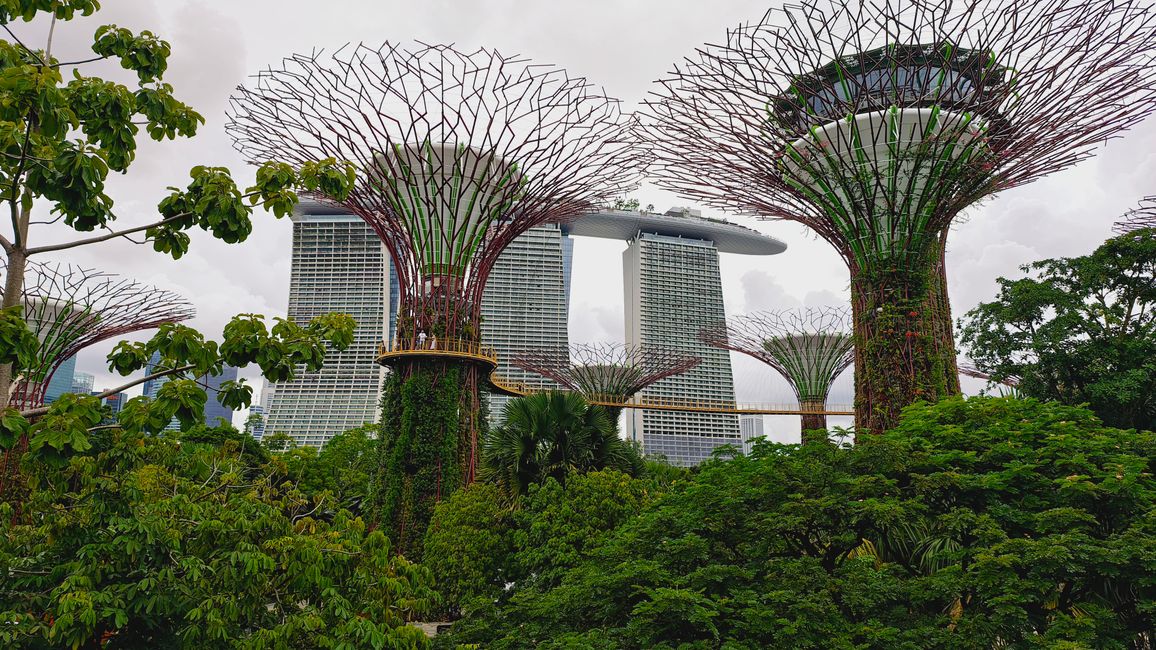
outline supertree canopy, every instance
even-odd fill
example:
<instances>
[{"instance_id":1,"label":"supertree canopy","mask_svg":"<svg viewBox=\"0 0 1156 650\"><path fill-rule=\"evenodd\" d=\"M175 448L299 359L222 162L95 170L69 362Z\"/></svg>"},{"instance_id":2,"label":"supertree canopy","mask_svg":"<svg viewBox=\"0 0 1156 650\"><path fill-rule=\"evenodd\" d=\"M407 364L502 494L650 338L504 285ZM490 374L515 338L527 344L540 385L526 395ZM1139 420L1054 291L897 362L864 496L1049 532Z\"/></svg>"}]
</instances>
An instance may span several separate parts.
<instances>
[{"instance_id":1,"label":"supertree canopy","mask_svg":"<svg viewBox=\"0 0 1156 650\"><path fill-rule=\"evenodd\" d=\"M1156 195L1143 198L1138 207L1128 212L1115 224L1114 229L1118 234L1124 234L1141 229L1156 228Z\"/></svg>"},{"instance_id":2,"label":"supertree canopy","mask_svg":"<svg viewBox=\"0 0 1156 650\"><path fill-rule=\"evenodd\" d=\"M113 337L191 319L195 314L192 304L178 295L111 274L69 265L28 262L24 292L23 318L40 343L33 366L23 369L10 400L10 406L23 410L42 406L48 384L59 366L85 347Z\"/></svg>"},{"instance_id":3,"label":"supertree canopy","mask_svg":"<svg viewBox=\"0 0 1156 650\"><path fill-rule=\"evenodd\" d=\"M749 355L774 368L788 381L799 400L803 431L826 429L826 404L833 382L852 363L854 356L853 338L850 333L851 317L848 309L816 308L794 311L764 312L732 317L726 322L701 330L699 339L712 346Z\"/></svg>"},{"instance_id":4,"label":"supertree canopy","mask_svg":"<svg viewBox=\"0 0 1156 650\"><path fill-rule=\"evenodd\" d=\"M609 405L623 404L640 391L659 380L686 372L699 364L700 358L675 350L650 346L635 346L614 343L576 344L567 349L528 351L513 358L514 365L552 380L564 387L580 394L589 401ZM612 416L616 417L621 411L621 407L609 406Z\"/></svg>"},{"instance_id":5,"label":"supertree canopy","mask_svg":"<svg viewBox=\"0 0 1156 650\"><path fill-rule=\"evenodd\" d=\"M1012 3L987 0L805 0L730 31L722 45L704 46L674 69L647 104L643 130L656 161L652 173L660 186L723 210L802 223L832 244L849 266L856 347L856 420L860 431L877 432L893 425L905 404L959 391L942 259L948 226L962 210L988 196L1070 166L1091 155L1099 144L1143 119L1156 108L1156 13L1143 2L1125 0L1030 0Z\"/></svg>"},{"instance_id":6,"label":"supertree canopy","mask_svg":"<svg viewBox=\"0 0 1156 650\"><path fill-rule=\"evenodd\" d=\"M75 266L28 262L23 293L23 319L40 343L32 364L22 369L9 400L9 406L23 411L42 406L49 383L60 366L83 348L113 337L190 319L196 314L191 304L175 293L161 290L121 277ZM17 445L5 451L0 468L0 496L7 498L7 487L18 470L18 461L28 441L22 439Z\"/></svg>"},{"instance_id":7,"label":"supertree canopy","mask_svg":"<svg viewBox=\"0 0 1156 650\"><path fill-rule=\"evenodd\" d=\"M640 155L631 142L631 119L621 113L618 101L604 96L583 78L571 78L563 70L485 49L465 53L444 45L385 45L377 49L359 45L330 54L297 55L258 75L251 88L240 88L231 103L229 130L238 149L254 164L276 159L296 166L331 159L353 163L359 175L354 191L340 204L372 226L389 250L400 284L397 338L381 358L394 367L384 395L381 484L375 493L380 517L393 522L403 551L415 554L434 502L474 478L481 409L478 392L481 295L495 260L513 239L537 224L570 219L613 200L636 184Z\"/></svg>"}]
</instances>

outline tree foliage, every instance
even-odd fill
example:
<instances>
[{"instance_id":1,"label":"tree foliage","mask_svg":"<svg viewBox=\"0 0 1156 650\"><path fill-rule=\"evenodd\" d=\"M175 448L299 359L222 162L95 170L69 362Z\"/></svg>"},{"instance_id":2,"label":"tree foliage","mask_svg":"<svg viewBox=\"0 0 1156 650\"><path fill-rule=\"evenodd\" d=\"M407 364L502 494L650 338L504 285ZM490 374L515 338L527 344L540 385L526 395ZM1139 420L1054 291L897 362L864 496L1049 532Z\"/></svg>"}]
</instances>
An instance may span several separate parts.
<instances>
[{"instance_id":1,"label":"tree foliage","mask_svg":"<svg viewBox=\"0 0 1156 650\"><path fill-rule=\"evenodd\" d=\"M574 565L559 552L564 571L554 587L543 590L528 584L501 604L456 623L453 641L499 648L1129 648L1149 648L1156 623L1156 529L1152 515L1156 494L1156 434L1106 428L1087 410L1027 400L976 398L909 407L897 429L854 446L757 444L751 455L709 462L690 480L673 484L669 493L608 534Z\"/></svg>"},{"instance_id":2,"label":"tree foliage","mask_svg":"<svg viewBox=\"0 0 1156 650\"><path fill-rule=\"evenodd\" d=\"M376 425L367 425L346 431L331 438L319 449L311 446L270 449L281 452L278 458L286 464L286 471L304 493L311 496L328 495L335 505L360 515L369 491L376 458ZM282 446L274 440L273 445Z\"/></svg>"},{"instance_id":3,"label":"tree foliage","mask_svg":"<svg viewBox=\"0 0 1156 650\"><path fill-rule=\"evenodd\" d=\"M123 429L93 435L88 450L68 454L63 465L47 463L34 451L24 463L33 484L24 519L0 512L0 613L0 646L15 648L68 647L138 648L143 647L233 648L313 647L342 648L424 647L427 641L417 629L403 626L407 618L430 609L435 601L428 572L396 555L385 537L342 509L326 510L324 497L306 497L252 438L234 431L197 429L176 438L151 436Z\"/></svg>"},{"instance_id":4,"label":"tree foliage","mask_svg":"<svg viewBox=\"0 0 1156 650\"><path fill-rule=\"evenodd\" d=\"M124 172L134 163L142 126L148 138L161 141L194 136L204 120L193 108L178 100L164 78L171 46L151 31L134 32L114 25L101 26L93 33L92 57L79 61L60 61L51 53L51 30L42 50L19 39L7 25L17 21L64 21L98 12L101 4L95 0L10 0L0 3L0 20L13 40L0 40L0 200L9 216L0 232L0 246L6 258L0 339L7 344L29 338L12 328L13 307L20 305L27 259L138 234L157 251L178 259L189 250L191 229L200 229L229 244L244 241L252 231L251 214L257 205L279 217L289 215L301 190L341 198L347 195L354 179L354 167L346 161L326 160L296 168L272 160L258 167L254 184L240 188L226 168L193 166L187 187L173 187L157 207L159 220L117 230L113 198L105 190L109 172ZM78 235L75 239L35 246L34 207L46 204L55 218L41 218L40 223L59 220ZM83 73L87 65L106 60L118 61L123 68L137 74L134 82L126 84ZM23 345L15 345L0 361L0 405L5 405ZM186 393L178 401L192 398L188 388L176 383L167 390ZM109 231L98 235L78 236L101 229Z\"/></svg>"},{"instance_id":5,"label":"tree foliage","mask_svg":"<svg viewBox=\"0 0 1156 650\"><path fill-rule=\"evenodd\" d=\"M445 614L453 618L475 606L482 606L497 599L504 590L508 575L512 511L502 503L501 494L495 485L478 482L460 489L435 507L424 541L423 565L431 570L443 602Z\"/></svg>"},{"instance_id":6,"label":"tree foliage","mask_svg":"<svg viewBox=\"0 0 1156 650\"><path fill-rule=\"evenodd\" d=\"M484 438L482 451L483 478L497 483L507 497L515 498L525 493L531 485L542 483L549 477L563 484L572 473L611 468L635 475L641 472L643 463L636 449L619 438L615 424L602 407L588 404L578 393L560 391L546 391L511 400L505 407L503 424Z\"/></svg>"},{"instance_id":7,"label":"tree foliage","mask_svg":"<svg viewBox=\"0 0 1156 650\"><path fill-rule=\"evenodd\" d=\"M1107 241L1088 256L1045 260L1022 267L1032 276L1017 280L999 279L1000 291L996 299L972 309L961 322L961 337L978 367L998 381L1014 380L1025 395L1073 404L1087 403L1109 425L1156 430L1156 230L1140 230Z\"/></svg>"}]
</instances>

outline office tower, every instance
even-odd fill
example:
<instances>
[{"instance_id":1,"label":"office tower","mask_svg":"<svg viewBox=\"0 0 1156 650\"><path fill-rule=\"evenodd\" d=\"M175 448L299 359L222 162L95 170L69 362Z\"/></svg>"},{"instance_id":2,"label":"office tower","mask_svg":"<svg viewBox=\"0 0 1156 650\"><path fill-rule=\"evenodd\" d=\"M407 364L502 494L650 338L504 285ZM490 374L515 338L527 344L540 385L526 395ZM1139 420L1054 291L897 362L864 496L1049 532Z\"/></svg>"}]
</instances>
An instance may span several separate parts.
<instances>
[{"instance_id":1,"label":"office tower","mask_svg":"<svg viewBox=\"0 0 1156 650\"><path fill-rule=\"evenodd\" d=\"M51 403L63 394L72 392L73 377L76 371L76 359L75 355L63 361L53 374L48 383L45 393L44 403Z\"/></svg>"},{"instance_id":2,"label":"office tower","mask_svg":"<svg viewBox=\"0 0 1156 650\"><path fill-rule=\"evenodd\" d=\"M264 432L289 434L301 445L320 446L336 434L378 420L379 397L385 370L375 362L381 344L392 337L398 282L388 262L389 257L375 231L361 219L341 209L304 202L293 215L293 245L288 316L301 324L328 312L348 313L357 323L353 344L343 351L330 351L321 370L309 373L300 368L292 381L274 384Z\"/></svg>"},{"instance_id":3,"label":"office tower","mask_svg":"<svg viewBox=\"0 0 1156 650\"><path fill-rule=\"evenodd\" d=\"M121 411L130 397L124 392L120 392L115 394L104 397L101 401L103 406L107 407L110 411L110 416L107 423L115 422L117 416Z\"/></svg>"},{"instance_id":4,"label":"office tower","mask_svg":"<svg viewBox=\"0 0 1156 650\"><path fill-rule=\"evenodd\" d=\"M166 376L145 381L142 386L142 395L155 400L161 387L170 380L170 376ZM145 371L146 375L154 374L157 370L160 363L160 353L154 352L146 365ZM164 429L166 431L176 431L180 430L180 424L178 419L174 417Z\"/></svg>"},{"instance_id":5,"label":"office tower","mask_svg":"<svg viewBox=\"0 0 1156 650\"><path fill-rule=\"evenodd\" d=\"M260 440L264 437L265 427L265 419L266 411L262 405L258 404L252 404L244 426L244 431L253 436L256 440Z\"/></svg>"},{"instance_id":6,"label":"office tower","mask_svg":"<svg viewBox=\"0 0 1156 650\"><path fill-rule=\"evenodd\" d=\"M232 425L233 410L221 405L218 399L218 394L222 384L228 381L236 381L238 374L238 368L231 366L225 366L220 375L204 377L200 379L206 386L207 399L204 410L204 423L209 426Z\"/></svg>"},{"instance_id":7,"label":"office tower","mask_svg":"<svg viewBox=\"0 0 1156 650\"><path fill-rule=\"evenodd\" d=\"M742 443L743 453L749 453L754 439L765 436L764 429L764 416L756 414L744 414L739 417L740 433Z\"/></svg>"},{"instance_id":8,"label":"office tower","mask_svg":"<svg viewBox=\"0 0 1156 650\"><path fill-rule=\"evenodd\" d=\"M72 377L71 388L69 392L78 395L89 395L92 391L95 379L93 374L82 372L74 372Z\"/></svg>"},{"instance_id":9,"label":"office tower","mask_svg":"<svg viewBox=\"0 0 1156 650\"><path fill-rule=\"evenodd\" d=\"M546 224L529 230L515 239L498 257L484 290L482 302L482 343L495 349L498 356L497 373L507 381L520 382L531 387L556 388L557 384L536 373L526 371L511 362L516 355L537 350L566 350L568 345L568 291L573 247L570 239L558 225ZM502 413L508 397L488 394L490 427L496 426L503 421Z\"/></svg>"}]
</instances>

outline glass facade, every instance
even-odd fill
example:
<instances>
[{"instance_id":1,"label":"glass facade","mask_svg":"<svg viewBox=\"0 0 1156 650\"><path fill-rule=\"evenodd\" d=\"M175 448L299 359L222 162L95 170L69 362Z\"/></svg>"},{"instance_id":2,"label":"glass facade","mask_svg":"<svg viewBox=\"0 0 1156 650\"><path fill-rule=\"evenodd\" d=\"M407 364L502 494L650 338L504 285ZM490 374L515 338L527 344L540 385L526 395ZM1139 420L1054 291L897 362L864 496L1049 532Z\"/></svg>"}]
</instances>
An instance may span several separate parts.
<instances>
[{"instance_id":1,"label":"glass facade","mask_svg":"<svg viewBox=\"0 0 1156 650\"><path fill-rule=\"evenodd\" d=\"M725 319L718 251L711 241L643 233L638 233L624 253L626 344L676 349L700 357L703 362L688 372L661 380L641 391L643 397L677 400L735 401L729 352L703 344L698 338L699 329ZM708 458L717 446L742 444L737 415L628 409L626 413L626 436L641 443L645 454L663 457L674 465L692 466Z\"/></svg>"},{"instance_id":2,"label":"glass facade","mask_svg":"<svg viewBox=\"0 0 1156 650\"><path fill-rule=\"evenodd\" d=\"M63 394L72 392L73 379L76 371L76 359L75 355L62 362L55 371L49 380L45 394L45 403L51 403Z\"/></svg>"},{"instance_id":3,"label":"glass facade","mask_svg":"<svg viewBox=\"0 0 1156 650\"><path fill-rule=\"evenodd\" d=\"M573 251L572 242L557 225L548 224L528 230L517 238L504 250L495 263L483 293L482 308L482 344L494 347L499 359L497 373L506 379L542 387L558 387L554 383L535 373L525 371L513 365L510 360L521 352L538 349L565 349L568 345L568 294L570 269ZM510 398L488 394L490 426L500 425L503 408Z\"/></svg>"},{"instance_id":4,"label":"glass facade","mask_svg":"<svg viewBox=\"0 0 1156 650\"><path fill-rule=\"evenodd\" d=\"M237 367L228 366L223 368L222 374L202 379L207 388L207 399L204 411L204 422L210 426L218 426L222 424L233 425L233 411L218 402L218 393L222 384L227 381L236 381L238 373Z\"/></svg>"},{"instance_id":5,"label":"glass facade","mask_svg":"<svg viewBox=\"0 0 1156 650\"><path fill-rule=\"evenodd\" d=\"M286 433L302 445L321 446L334 435L378 420L380 393L385 370L375 362L379 346L392 335L398 288L396 275L389 273L389 257L376 233L357 216L335 212L323 206L306 205L293 218L293 245L288 316L301 324L329 312L348 313L357 323L352 345L344 351L327 353L324 366L318 371L309 373L299 368L294 380L273 385L264 434Z\"/></svg>"}]
</instances>

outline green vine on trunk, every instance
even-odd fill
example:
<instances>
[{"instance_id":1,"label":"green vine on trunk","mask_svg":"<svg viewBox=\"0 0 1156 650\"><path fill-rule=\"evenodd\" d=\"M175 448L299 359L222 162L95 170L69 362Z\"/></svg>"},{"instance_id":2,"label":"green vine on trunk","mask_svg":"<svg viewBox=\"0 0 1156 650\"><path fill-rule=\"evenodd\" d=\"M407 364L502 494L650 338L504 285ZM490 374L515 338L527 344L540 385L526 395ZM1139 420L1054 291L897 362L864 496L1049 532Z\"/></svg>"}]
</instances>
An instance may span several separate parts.
<instances>
[{"instance_id":1,"label":"green vine on trunk","mask_svg":"<svg viewBox=\"0 0 1156 650\"><path fill-rule=\"evenodd\" d=\"M462 420L461 407L468 396L460 367L439 362L435 364L416 364L396 369L386 380L382 400L383 421L380 426L378 471L371 499L378 523L387 527L398 551L415 559L421 555L421 542L435 503L461 486L463 455L469 451L459 445Z\"/></svg>"}]
</instances>

